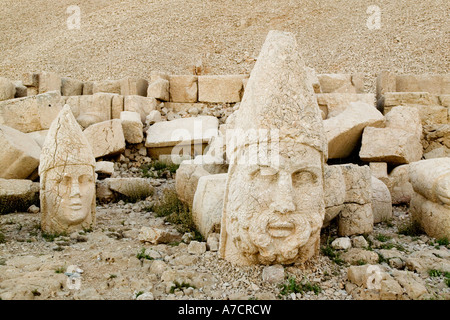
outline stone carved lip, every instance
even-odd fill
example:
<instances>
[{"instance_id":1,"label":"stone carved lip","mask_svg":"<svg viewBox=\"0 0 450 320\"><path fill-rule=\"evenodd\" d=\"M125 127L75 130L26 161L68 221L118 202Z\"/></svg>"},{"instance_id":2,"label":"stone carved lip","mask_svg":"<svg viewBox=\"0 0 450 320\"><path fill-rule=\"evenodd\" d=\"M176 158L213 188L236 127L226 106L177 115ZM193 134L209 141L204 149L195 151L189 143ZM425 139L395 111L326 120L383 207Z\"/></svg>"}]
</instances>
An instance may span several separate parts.
<instances>
[{"instance_id":1,"label":"stone carved lip","mask_svg":"<svg viewBox=\"0 0 450 320\"><path fill-rule=\"evenodd\" d=\"M295 229L295 224L291 222L282 222L276 221L278 222L270 222L267 226L267 230L269 234L273 237L278 238L283 238L287 237L293 233Z\"/></svg>"},{"instance_id":2,"label":"stone carved lip","mask_svg":"<svg viewBox=\"0 0 450 320\"><path fill-rule=\"evenodd\" d=\"M72 210L76 211L81 210L82 206L82 203L78 201L77 203L77 201L75 202L70 203L69 208Z\"/></svg>"}]
</instances>

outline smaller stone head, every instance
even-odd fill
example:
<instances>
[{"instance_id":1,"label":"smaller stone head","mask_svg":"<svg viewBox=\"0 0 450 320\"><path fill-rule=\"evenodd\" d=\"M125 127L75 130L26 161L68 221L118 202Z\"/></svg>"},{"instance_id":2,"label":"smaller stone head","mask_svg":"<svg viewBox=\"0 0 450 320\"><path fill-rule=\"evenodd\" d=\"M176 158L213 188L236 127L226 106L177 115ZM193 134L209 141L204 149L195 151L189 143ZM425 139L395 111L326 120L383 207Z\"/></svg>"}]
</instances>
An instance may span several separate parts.
<instances>
[{"instance_id":1,"label":"smaller stone head","mask_svg":"<svg viewBox=\"0 0 450 320\"><path fill-rule=\"evenodd\" d=\"M43 231L50 233L70 232L79 229L92 227L95 222L95 160L90 146L83 134L68 105L61 110L59 115L53 122L50 128L42 150L39 171L41 179L41 226Z\"/></svg>"}]
</instances>

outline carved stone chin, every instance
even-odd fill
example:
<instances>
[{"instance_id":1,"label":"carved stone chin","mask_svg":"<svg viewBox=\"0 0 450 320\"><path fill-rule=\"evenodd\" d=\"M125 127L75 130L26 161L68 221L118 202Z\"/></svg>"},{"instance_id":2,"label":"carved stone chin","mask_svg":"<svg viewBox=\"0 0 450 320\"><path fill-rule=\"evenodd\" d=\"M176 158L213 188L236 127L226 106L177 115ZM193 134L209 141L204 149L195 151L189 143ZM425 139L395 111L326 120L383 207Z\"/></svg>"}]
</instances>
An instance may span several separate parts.
<instances>
[{"instance_id":1,"label":"carved stone chin","mask_svg":"<svg viewBox=\"0 0 450 320\"><path fill-rule=\"evenodd\" d=\"M96 202L95 187L95 160L90 146L83 134L68 105L66 105L52 124L42 150L39 170L41 178L41 229L48 233L68 233L80 229L93 227L95 220L95 206Z\"/></svg>"}]
</instances>

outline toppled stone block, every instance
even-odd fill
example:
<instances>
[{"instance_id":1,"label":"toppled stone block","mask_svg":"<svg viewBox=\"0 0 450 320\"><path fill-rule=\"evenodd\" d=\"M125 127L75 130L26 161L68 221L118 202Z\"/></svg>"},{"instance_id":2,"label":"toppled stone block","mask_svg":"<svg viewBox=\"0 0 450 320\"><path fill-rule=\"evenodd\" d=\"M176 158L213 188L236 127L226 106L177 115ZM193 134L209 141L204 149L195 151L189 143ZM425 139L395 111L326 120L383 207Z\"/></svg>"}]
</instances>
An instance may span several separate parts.
<instances>
[{"instance_id":1,"label":"toppled stone block","mask_svg":"<svg viewBox=\"0 0 450 320\"><path fill-rule=\"evenodd\" d=\"M114 172L114 162L108 161L97 161L95 165L95 172L99 175L99 179L100 177L104 177L111 176Z\"/></svg>"},{"instance_id":2,"label":"toppled stone block","mask_svg":"<svg viewBox=\"0 0 450 320\"><path fill-rule=\"evenodd\" d=\"M115 95L112 97L111 106L111 119L120 119L120 115L124 110L124 96L120 95Z\"/></svg>"},{"instance_id":3,"label":"toppled stone block","mask_svg":"<svg viewBox=\"0 0 450 320\"><path fill-rule=\"evenodd\" d=\"M136 112L125 111L120 114L120 119L122 123L123 130L125 139L128 143L134 144L142 142L144 138L143 131L143 124L141 121L140 114Z\"/></svg>"},{"instance_id":4,"label":"toppled stone block","mask_svg":"<svg viewBox=\"0 0 450 320\"><path fill-rule=\"evenodd\" d=\"M324 93L364 93L363 74L358 74L353 75L351 74L319 74L318 77L323 94Z\"/></svg>"},{"instance_id":5,"label":"toppled stone block","mask_svg":"<svg viewBox=\"0 0 450 320\"><path fill-rule=\"evenodd\" d=\"M121 94L121 81L119 80L105 80L103 81L94 81L93 83L92 92L93 94L101 92L106 93L110 93Z\"/></svg>"},{"instance_id":6,"label":"toppled stone block","mask_svg":"<svg viewBox=\"0 0 450 320\"><path fill-rule=\"evenodd\" d=\"M137 200L144 199L152 195L154 191L154 188L151 183L151 179L141 178L109 178L105 179L109 185L110 189L128 198L131 198Z\"/></svg>"},{"instance_id":7,"label":"toppled stone block","mask_svg":"<svg viewBox=\"0 0 450 320\"><path fill-rule=\"evenodd\" d=\"M95 158L102 157L108 155L112 155L124 152L125 148L125 141L124 134L121 121L117 119L114 119L94 124L90 126L83 132L90 144Z\"/></svg>"},{"instance_id":8,"label":"toppled stone block","mask_svg":"<svg viewBox=\"0 0 450 320\"><path fill-rule=\"evenodd\" d=\"M206 244L205 242L191 241L188 246L188 252L189 254L200 255L206 252Z\"/></svg>"},{"instance_id":9,"label":"toppled stone block","mask_svg":"<svg viewBox=\"0 0 450 320\"><path fill-rule=\"evenodd\" d=\"M203 103L180 103L170 102L166 102L165 104L164 102L164 107L171 111L175 113L183 112L187 112L193 108L197 108L197 110L202 110L207 107L207 105Z\"/></svg>"},{"instance_id":10,"label":"toppled stone block","mask_svg":"<svg viewBox=\"0 0 450 320\"><path fill-rule=\"evenodd\" d=\"M431 94L427 92L386 92L383 97L383 102L384 110L385 114L390 111L390 108L397 106L408 104L425 105L435 105L439 104L439 98L435 95Z\"/></svg>"},{"instance_id":11,"label":"toppled stone block","mask_svg":"<svg viewBox=\"0 0 450 320\"><path fill-rule=\"evenodd\" d=\"M379 257L377 253L375 252L359 248L350 248L348 251L341 254L341 258L346 262L352 265L356 265L363 261L368 264L374 264L378 263Z\"/></svg>"},{"instance_id":12,"label":"toppled stone block","mask_svg":"<svg viewBox=\"0 0 450 320\"><path fill-rule=\"evenodd\" d=\"M401 92L427 92L438 95L441 94L450 94L450 75L446 74L441 75L437 74L423 74L419 75L411 74L407 74L403 75L396 75L396 91Z\"/></svg>"},{"instance_id":13,"label":"toppled stone block","mask_svg":"<svg viewBox=\"0 0 450 320\"><path fill-rule=\"evenodd\" d=\"M2 77L0 77L0 101L12 99L14 99L16 91L16 87L13 82L6 78Z\"/></svg>"},{"instance_id":14,"label":"toppled stone block","mask_svg":"<svg viewBox=\"0 0 450 320\"><path fill-rule=\"evenodd\" d=\"M347 109L351 102L359 102L367 104L375 107L375 94L366 94L344 93L321 93L316 95L319 106L322 110L326 111L326 119L329 119L338 115L342 112Z\"/></svg>"},{"instance_id":15,"label":"toppled stone block","mask_svg":"<svg viewBox=\"0 0 450 320\"><path fill-rule=\"evenodd\" d=\"M124 111L129 111L138 112L141 117L141 122L144 123L148 114L155 109L156 111L157 103L156 99L149 97L144 97L136 95L129 96L124 96Z\"/></svg>"},{"instance_id":16,"label":"toppled stone block","mask_svg":"<svg viewBox=\"0 0 450 320\"><path fill-rule=\"evenodd\" d=\"M351 248L352 247L352 243L350 239L351 238L345 237L335 239L331 244L331 247L338 250L347 250Z\"/></svg>"},{"instance_id":17,"label":"toppled stone block","mask_svg":"<svg viewBox=\"0 0 450 320\"><path fill-rule=\"evenodd\" d=\"M83 94L83 82L79 80L70 78L63 77L62 79L61 77L61 92L63 96L79 96Z\"/></svg>"},{"instance_id":18,"label":"toppled stone block","mask_svg":"<svg viewBox=\"0 0 450 320\"><path fill-rule=\"evenodd\" d=\"M422 130L421 117L419 111L415 108L404 106L398 106L391 109L385 116L386 120L386 127L388 128L401 129L411 133L419 139L421 138L422 134Z\"/></svg>"},{"instance_id":19,"label":"toppled stone block","mask_svg":"<svg viewBox=\"0 0 450 320\"><path fill-rule=\"evenodd\" d=\"M183 202L192 208L195 194L197 189L199 179L203 176L207 176L211 174L200 165L194 165L192 160L184 160L181 164L176 173L176 177L175 184L176 190L179 200Z\"/></svg>"},{"instance_id":20,"label":"toppled stone block","mask_svg":"<svg viewBox=\"0 0 450 320\"><path fill-rule=\"evenodd\" d=\"M389 175L389 181L387 185L389 189L391 196L392 200L392 204L409 204L412 196L414 192L413 188L409 180L409 164L401 165L393 169Z\"/></svg>"},{"instance_id":21,"label":"toppled stone block","mask_svg":"<svg viewBox=\"0 0 450 320\"><path fill-rule=\"evenodd\" d=\"M140 231L139 237L138 237L141 242L148 242L152 244L169 243L179 241L181 240L181 237L179 233L176 233L172 232L162 229L151 227L142 227Z\"/></svg>"},{"instance_id":22,"label":"toppled stone block","mask_svg":"<svg viewBox=\"0 0 450 320\"><path fill-rule=\"evenodd\" d=\"M41 149L37 143L30 137L24 133L12 128L0 124L0 144L2 147L2 151L0 154L0 178L11 179L25 179L38 167Z\"/></svg>"},{"instance_id":23,"label":"toppled stone block","mask_svg":"<svg viewBox=\"0 0 450 320\"><path fill-rule=\"evenodd\" d=\"M147 96L150 97L164 101L168 101L170 100L169 81L164 79L158 79L148 85Z\"/></svg>"},{"instance_id":24,"label":"toppled stone block","mask_svg":"<svg viewBox=\"0 0 450 320\"><path fill-rule=\"evenodd\" d=\"M39 204L39 183L33 182L29 180L7 179L0 179L0 214L12 213L16 211L21 212L26 212L30 206Z\"/></svg>"},{"instance_id":25,"label":"toppled stone block","mask_svg":"<svg viewBox=\"0 0 450 320\"><path fill-rule=\"evenodd\" d=\"M202 102L219 103L219 102L226 103L231 103L240 102L243 90L243 84L242 80L249 77L247 75L213 75L209 76L198 76L198 101Z\"/></svg>"},{"instance_id":26,"label":"toppled stone block","mask_svg":"<svg viewBox=\"0 0 450 320\"><path fill-rule=\"evenodd\" d=\"M212 233L220 233L220 227L222 216L223 202L227 173L222 174L208 175L199 178L193 201L192 210L192 217L195 224L200 233L206 238Z\"/></svg>"},{"instance_id":27,"label":"toppled stone block","mask_svg":"<svg viewBox=\"0 0 450 320\"><path fill-rule=\"evenodd\" d=\"M169 75L170 89L170 102L197 102L198 94L198 87L197 76L191 75Z\"/></svg>"},{"instance_id":28,"label":"toppled stone block","mask_svg":"<svg viewBox=\"0 0 450 320\"><path fill-rule=\"evenodd\" d=\"M384 126L384 117L374 106L364 103L352 102L344 111L335 117L325 120L324 121L324 128L328 141L328 159L344 158L348 157L352 152L360 140L362 134L365 127L379 127Z\"/></svg>"},{"instance_id":29,"label":"toppled stone block","mask_svg":"<svg viewBox=\"0 0 450 320\"><path fill-rule=\"evenodd\" d=\"M372 186L372 208L374 223L378 223L388 221L392 218L392 201L390 193L388 187L380 180L372 176L371 182Z\"/></svg>"},{"instance_id":30,"label":"toppled stone block","mask_svg":"<svg viewBox=\"0 0 450 320\"><path fill-rule=\"evenodd\" d=\"M148 81L140 78L127 77L121 80L120 81L120 93L122 96L133 95L137 95L145 97L147 96Z\"/></svg>"},{"instance_id":31,"label":"toppled stone block","mask_svg":"<svg viewBox=\"0 0 450 320\"><path fill-rule=\"evenodd\" d=\"M57 116L62 108L63 104L60 93L56 91L29 97L27 97L0 102L0 124L5 125L25 133L49 129L52 122Z\"/></svg>"},{"instance_id":32,"label":"toppled stone block","mask_svg":"<svg viewBox=\"0 0 450 320\"><path fill-rule=\"evenodd\" d=\"M57 91L61 94L61 78L57 73L51 72L43 72L39 74L39 94L40 94L52 91Z\"/></svg>"}]
</instances>

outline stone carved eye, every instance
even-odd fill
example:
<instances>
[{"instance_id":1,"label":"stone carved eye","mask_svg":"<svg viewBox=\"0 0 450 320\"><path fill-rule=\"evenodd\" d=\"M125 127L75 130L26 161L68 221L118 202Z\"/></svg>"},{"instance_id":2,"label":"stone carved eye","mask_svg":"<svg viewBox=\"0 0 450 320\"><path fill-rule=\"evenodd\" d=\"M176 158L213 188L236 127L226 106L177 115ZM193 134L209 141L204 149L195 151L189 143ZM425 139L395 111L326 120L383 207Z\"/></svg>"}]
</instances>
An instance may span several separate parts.
<instances>
[{"instance_id":1,"label":"stone carved eye","mask_svg":"<svg viewBox=\"0 0 450 320\"><path fill-rule=\"evenodd\" d=\"M255 166L250 169L250 175L253 179L258 177L260 178L269 180L276 179L278 175L278 170L268 166Z\"/></svg>"},{"instance_id":2,"label":"stone carved eye","mask_svg":"<svg viewBox=\"0 0 450 320\"><path fill-rule=\"evenodd\" d=\"M301 170L294 173L293 172L292 179L294 184L302 185L303 184L312 184L316 183L318 179L316 174L310 171L305 170Z\"/></svg>"},{"instance_id":3,"label":"stone carved eye","mask_svg":"<svg viewBox=\"0 0 450 320\"><path fill-rule=\"evenodd\" d=\"M89 183L93 182L93 177L89 175L81 175L78 179L79 184L82 185L82 184Z\"/></svg>"}]
</instances>

